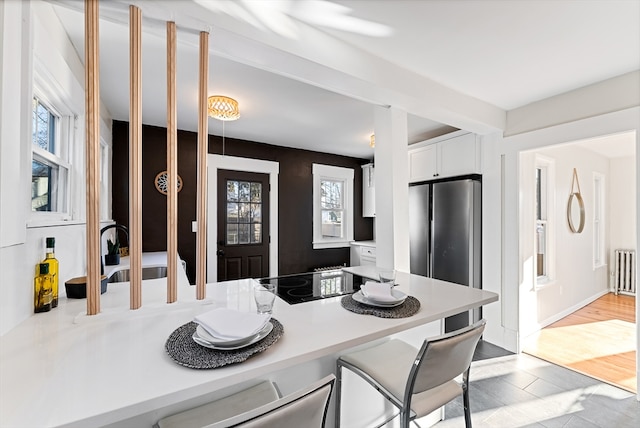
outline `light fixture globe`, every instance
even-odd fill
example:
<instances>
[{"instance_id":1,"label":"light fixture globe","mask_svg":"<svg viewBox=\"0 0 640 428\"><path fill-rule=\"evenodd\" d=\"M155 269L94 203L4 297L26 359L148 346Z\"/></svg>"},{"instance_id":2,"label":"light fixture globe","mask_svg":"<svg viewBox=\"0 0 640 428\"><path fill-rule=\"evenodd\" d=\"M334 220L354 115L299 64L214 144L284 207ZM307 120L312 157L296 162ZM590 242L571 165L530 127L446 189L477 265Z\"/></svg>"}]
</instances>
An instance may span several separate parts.
<instances>
[{"instance_id":1,"label":"light fixture globe","mask_svg":"<svg viewBox=\"0 0 640 428\"><path fill-rule=\"evenodd\" d=\"M230 121L237 120L240 116L238 105L237 101L229 97L218 95L213 95L208 97L208 116L223 121Z\"/></svg>"},{"instance_id":2,"label":"light fixture globe","mask_svg":"<svg viewBox=\"0 0 640 428\"><path fill-rule=\"evenodd\" d=\"M372 134L370 137L370 139L369 144L371 148L374 148L375 146L375 134Z\"/></svg>"}]
</instances>

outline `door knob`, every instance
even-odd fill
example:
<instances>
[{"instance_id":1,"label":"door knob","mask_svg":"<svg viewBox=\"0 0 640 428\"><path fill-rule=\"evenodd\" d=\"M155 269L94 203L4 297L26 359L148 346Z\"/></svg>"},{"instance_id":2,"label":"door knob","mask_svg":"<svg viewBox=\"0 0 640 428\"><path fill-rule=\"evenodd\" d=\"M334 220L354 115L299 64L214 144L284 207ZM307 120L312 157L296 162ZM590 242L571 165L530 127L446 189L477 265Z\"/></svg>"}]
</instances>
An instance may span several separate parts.
<instances>
[{"instance_id":1,"label":"door knob","mask_svg":"<svg viewBox=\"0 0 640 428\"><path fill-rule=\"evenodd\" d=\"M220 257L225 255L225 254L224 250L217 250L216 253L217 256L221 256Z\"/></svg>"}]
</instances>

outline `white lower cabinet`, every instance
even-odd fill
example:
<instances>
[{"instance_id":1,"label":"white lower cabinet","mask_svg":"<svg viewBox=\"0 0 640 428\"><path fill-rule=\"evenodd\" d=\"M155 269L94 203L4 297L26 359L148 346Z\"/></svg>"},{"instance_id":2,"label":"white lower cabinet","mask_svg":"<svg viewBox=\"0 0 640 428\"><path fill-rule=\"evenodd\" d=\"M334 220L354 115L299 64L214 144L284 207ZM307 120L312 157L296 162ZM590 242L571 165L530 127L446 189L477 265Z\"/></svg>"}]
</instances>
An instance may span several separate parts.
<instances>
[{"instance_id":1,"label":"white lower cabinet","mask_svg":"<svg viewBox=\"0 0 640 428\"><path fill-rule=\"evenodd\" d=\"M369 265L376 266L376 249L374 241L359 241L351 243L350 258L350 266L362 266Z\"/></svg>"}]
</instances>

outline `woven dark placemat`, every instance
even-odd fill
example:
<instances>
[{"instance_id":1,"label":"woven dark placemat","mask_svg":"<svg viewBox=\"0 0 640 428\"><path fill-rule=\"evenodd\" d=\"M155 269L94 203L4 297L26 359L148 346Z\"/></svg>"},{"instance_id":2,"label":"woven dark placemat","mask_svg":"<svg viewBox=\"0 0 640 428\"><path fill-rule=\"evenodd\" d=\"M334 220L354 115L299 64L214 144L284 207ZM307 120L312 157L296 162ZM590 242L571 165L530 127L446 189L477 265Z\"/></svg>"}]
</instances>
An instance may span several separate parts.
<instances>
[{"instance_id":1,"label":"woven dark placemat","mask_svg":"<svg viewBox=\"0 0 640 428\"><path fill-rule=\"evenodd\" d=\"M406 300L400 305L394 307L388 308L370 306L356 301L353 299L352 295L344 295L341 300L341 304L345 309L358 314L372 315L383 318L402 318L409 317L417 313L420 308L420 304L419 300L412 296L407 296Z\"/></svg>"},{"instance_id":2,"label":"woven dark placemat","mask_svg":"<svg viewBox=\"0 0 640 428\"><path fill-rule=\"evenodd\" d=\"M270 318L273 327L272 331L263 339L253 344L243 348L235 350L217 350L204 347L195 343L192 337L196 329L197 325L194 321L185 324L174 330L166 341L165 348L170 357L177 363L188 368L199 369L211 369L245 361L250 357L267 349L272 345L281 337L284 332L284 328L280 322L274 318Z\"/></svg>"}]
</instances>

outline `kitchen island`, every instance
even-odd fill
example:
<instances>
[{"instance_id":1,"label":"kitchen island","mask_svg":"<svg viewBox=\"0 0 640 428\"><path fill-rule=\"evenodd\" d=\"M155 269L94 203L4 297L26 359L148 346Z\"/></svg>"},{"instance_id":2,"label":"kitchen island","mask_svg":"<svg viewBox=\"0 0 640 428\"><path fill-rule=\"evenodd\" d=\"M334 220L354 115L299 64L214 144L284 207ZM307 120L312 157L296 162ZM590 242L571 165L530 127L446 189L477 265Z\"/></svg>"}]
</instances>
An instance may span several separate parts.
<instances>
[{"instance_id":1,"label":"kitchen island","mask_svg":"<svg viewBox=\"0 0 640 428\"><path fill-rule=\"evenodd\" d=\"M61 299L58 309L47 313L34 315L0 339L0 427L77 426L149 426L162 417L238 390L261 379L288 379L278 384L284 395L300 387L296 382L307 383L295 374L303 371L306 376L319 379L332 370L335 356L347 350L498 300L498 296L493 293L399 272L397 276L398 289L417 298L421 304L420 312L408 318L386 319L352 313L342 308L339 296L290 306L277 297L272 316L284 325L284 334L272 347L244 362L210 370L194 370L176 364L165 351L165 341L175 329L192 320L195 315L220 306L248 311L256 310L252 295L252 279L208 284L206 300L195 300L195 287L180 284L178 302L170 304L163 303L166 279L143 281L143 307L135 311L128 310L128 283L109 284L108 292L101 296L102 313L95 316L84 316L86 301ZM347 268L364 277L375 277L375 267ZM316 367L316 372L309 371L307 367Z\"/></svg>"}]
</instances>

